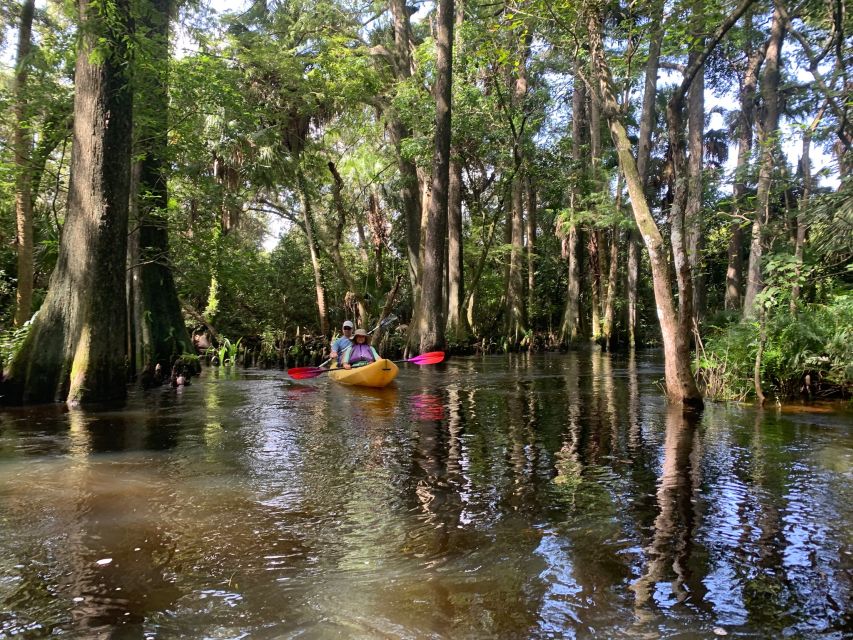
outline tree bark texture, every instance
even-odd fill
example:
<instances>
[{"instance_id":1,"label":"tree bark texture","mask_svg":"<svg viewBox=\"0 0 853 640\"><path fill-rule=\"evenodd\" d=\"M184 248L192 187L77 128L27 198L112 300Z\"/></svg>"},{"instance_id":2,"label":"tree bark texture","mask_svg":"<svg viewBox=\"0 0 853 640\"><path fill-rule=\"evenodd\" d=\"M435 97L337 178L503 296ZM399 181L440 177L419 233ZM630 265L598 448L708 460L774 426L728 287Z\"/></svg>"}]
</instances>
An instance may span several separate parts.
<instances>
[{"instance_id":1,"label":"tree bark texture","mask_svg":"<svg viewBox=\"0 0 853 640\"><path fill-rule=\"evenodd\" d=\"M449 174L448 213L448 293L447 332L457 342L463 340L466 334L465 319L463 311L464 293L463 248L462 221L462 167L458 160L451 159Z\"/></svg>"},{"instance_id":2,"label":"tree bark texture","mask_svg":"<svg viewBox=\"0 0 853 640\"><path fill-rule=\"evenodd\" d=\"M621 118L621 114L612 89L612 77L604 52L601 37L601 16L594 13L589 21L589 30L591 53L595 73L600 89L605 113L631 200L634 216L649 253L653 285L665 356L665 374L667 394L671 400L685 405L702 406L702 399L692 375L689 348L689 336L683 336L679 330L674 302L671 290L669 268L664 242L656 223L650 211L637 168L631 143Z\"/></svg>"},{"instance_id":3,"label":"tree bark texture","mask_svg":"<svg viewBox=\"0 0 853 640\"><path fill-rule=\"evenodd\" d=\"M536 277L536 245L537 223L537 197L535 184L528 173L526 181L526 208L527 212L526 225L527 282L527 298L526 315L529 324L533 327L534 312L536 294L535 289Z\"/></svg>"},{"instance_id":4,"label":"tree bark texture","mask_svg":"<svg viewBox=\"0 0 853 640\"><path fill-rule=\"evenodd\" d=\"M343 232L346 225L346 210L343 200L343 180L334 162L330 161L326 163L333 178L332 196L334 206L338 216L334 237L329 244L329 254L341 279L346 286L348 295L351 294L355 299L358 310L357 326L365 326L368 319L368 313L365 299L355 281L341 254L340 248Z\"/></svg>"},{"instance_id":5,"label":"tree bark texture","mask_svg":"<svg viewBox=\"0 0 853 640\"><path fill-rule=\"evenodd\" d=\"M310 255L315 285L315 291L318 313L319 324L323 335L329 335L329 327L324 278L319 253L319 249L315 237L312 207L305 178L300 170L298 177L303 219L303 224Z\"/></svg>"},{"instance_id":6,"label":"tree bark texture","mask_svg":"<svg viewBox=\"0 0 853 640\"><path fill-rule=\"evenodd\" d=\"M733 198L735 218L730 227L730 238L728 248L725 306L727 310L740 310L743 281L743 221L745 214L749 167L753 141L754 113L756 92L760 68L765 56L766 48L760 47L753 51L747 50L748 62L741 84L740 95L740 109L737 132L738 150L733 187ZM751 32L751 15L746 24L747 33Z\"/></svg>"},{"instance_id":7,"label":"tree bark texture","mask_svg":"<svg viewBox=\"0 0 853 640\"><path fill-rule=\"evenodd\" d=\"M825 109L825 105L819 111L808 128L803 132L802 153L800 160L800 171L802 178L802 191L799 202L796 223L795 248L795 275L791 293L790 306L791 313L795 313L801 289L800 280L802 272L803 257L807 232L807 213L813 185L810 157L810 149L812 137L823 116Z\"/></svg>"},{"instance_id":8,"label":"tree bark texture","mask_svg":"<svg viewBox=\"0 0 853 640\"><path fill-rule=\"evenodd\" d=\"M30 63L28 59L31 48L31 35L35 4L34 0L26 0L21 4L14 84L14 108L15 124L13 145L14 149L15 175L17 274L16 307L14 321L16 326L21 327L31 317L34 280L33 247L33 203L31 154L33 138L28 120L29 113L26 89Z\"/></svg>"},{"instance_id":9,"label":"tree bark texture","mask_svg":"<svg viewBox=\"0 0 853 640\"><path fill-rule=\"evenodd\" d=\"M583 143L587 129L586 118L586 86L582 78L582 65L580 57L576 56L573 62L574 69L572 107L572 157L575 180L568 194L571 219L566 230L561 230L564 256L568 264L567 298L560 330L560 343L573 343L579 338L580 292L579 230L574 218L575 212L580 209L582 196L581 178L584 174Z\"/></svg>"},{"instance_id":10,"label":"tree bark texture","mask_svg":"<svg viewBox=\"0 0 853 640\"><path fill-rule=\"evenodd\" d=\"M400 197L405 218L406 244L410 280L414 291L419 285L421 276L420 271L421 220L422 212L420 186L416 167L413 161L405 157L402 152L402 144L404 140L411 137L411 133L397 114L391 113L388 128L391 141L394 145L401 182ZM394 74L399 81L410 77L414 70L411 50L413 45L411 27L405 0L389 0L393 19L395 49Z\"/></svg>"},{"instance_id":11,"label":"tree bark texture","mask_svg":"<svg viewBox=\"0 0 853 640\"><path fill-rule=\"evenodd\" d=\"M601 339L601 317L603 309L603 290L604 286L602 268L604 262L601 254L603 247L601 232L597 227L589 230L588 249L591 296L591 337L594 343ZM589 99L588 103L589 113L588 117L592 179L593 190L600 192L603 188L599 169L601 158L601 101L598 91L592 90L589 94Z\"/></svg>"},{"instance_id":12,"label":"tree bark texture","mask_svg":"<svg viewBox=\"0 0 853 640\"><path fill-rule=\"evenodd\" d=\"M661 46L663 35L663 0L657 0L652 8L651 22L654 27L650 36L649 53L645 69L644 88L637 153L637 167L643 189L647 190L648 178L648 167L651 155L653 130L655 126L657 85ZM639 235L636 229L632 227L628 234L627 279L627 326L629 345L634 348L637 342L636 330L637 326L637 287L640 262Z\"/></svg>"},{"instance_id":13,"label":"tree bark texture","mask_svg":"<svg viewBox=\"0 0 853 640\"><path fill-rule=\"evenodd\" d=\"M135 311L132 326L137 334L134 343L136 371L154 369L159 363L166 371L176 356L194 351L183 318L171 266L166 209L168 205L167 177L169 24L173 0L151 0L144 15L151 49L151 64L138 73L138 79L141 110L137 111L139 150L143 155L140 166L138 197L137 260L132 263L133 299L140 302L130 306Z\"/></svg>"},{"instance_id":14,"label":"tree bark texture","mask_svg":"<svg viewBox=\"0 0 853 640\"><path fill-rule=\"evenodd\" d=\"M526 66L529 55L530 42L526 39L519 52L518 72L513 90L511 107L509 115L513 136L514 173L512 187L510 230L510 253L509 270L506 297L506 333L509 340L517 341L527 330L527 310L524 289L523 263L524 259L524 212L526 176L527 172L524 147L525 131L525 102L528 91L528 82Z\"/></svg>"},{"instance_id":15,"label":"tree bark texture","mask_svg":"<svg viewBox=\"0 0 853 640\"><path fill-rule=\"evenodd\" d=\"M770 39L768 44L761 84L761 90L764 106L764 116L762 120L759 135L760 159L756 198L757 205L752 226L746 290L744 298L744 317L755 317L756 298L762 287L762 262L764 238L764 227L770 215L769 207L779 119L779 99L778 92L780 77L780 61L785 29L782 13L778 7L774 11Z\"/></svg>"},{"instance_id":16,"label":"tree bark texture","mask_svg":"<svg viewBox=\"0 0 853 640\"><path fill-rule=\"evenodd\" d=\"M692 322L694 327L698 327L704 301L703 290L703 280L701 267L702 233L703 167L705 108L704 92L705 90L704 67L697 74L690 87L687 100L688 122L687 202L685 208L685 239L688 263L690 270L692 285ZM703 22L701 6L693 11L700 14L694 35L698 43L702 43Z\"/></svg>"},{"instance_id":17,"label":"tree bark texture","mask_svg":"<svg viewBox=\"0 0 853 640\"><path fill-rule=\"evenodd\" d=\"M467 335L467 330L464 311L464 249L462 204L463 196L462 163L451 139L451 157L449 173L448 214L447 312L447 333L456 342L463 342ZM464 22L464 0L455 0L455 10L454 55L457 60L461 60L463 55L462 26Z\"/></svg>"},{"instance_id":18,"label":"tree bark texture","mask_svg":"<svg viewBox=\"0 0 853 640\"><path fill-rule=\"evenodd\" d=\"M11 363L3 388L4 401L32 403L65 400L72 405L118 399L126 396L126 309L125 280L132 121L132 92L129 87L127 44L130 38L129 0L115 0L106 21L100 1L78 1L81 28L75 70L74 127L67 215L60 244L58 259L45 301L21 349Z\"/></svg>"},{"instance_id":19,"label":"tree bark texture","mask_svg":"<svg viewBox=\"0 0 853 640\"><path fill-rule=\"evenodd\" d=\"M424 256L419 324L419 343L421 352L444 348L445 340L445 325L443 295L445 240L447 230L451 127L452 51L454 20L454 0L439 0L438 9L436 45L437 49L436 78L434 92L436 103L436 132L432 168L431 197L424 241Z\"/></svg>"},{"instance_id":20,"label":"tree bark texture","mask_svg":"<svg viewBox=\"0 0 853 640\"><path fill-rule=\"evenodd\" d=\"M617 292L618 274L619 232L618 227L614 226L610 231L610 245L606 300L605 299L602 329L602 338L604 347L611 351L614 346L615 340L615 304ZM621 183L619 186L621 190Z\"/></svg>"}]
</instances>

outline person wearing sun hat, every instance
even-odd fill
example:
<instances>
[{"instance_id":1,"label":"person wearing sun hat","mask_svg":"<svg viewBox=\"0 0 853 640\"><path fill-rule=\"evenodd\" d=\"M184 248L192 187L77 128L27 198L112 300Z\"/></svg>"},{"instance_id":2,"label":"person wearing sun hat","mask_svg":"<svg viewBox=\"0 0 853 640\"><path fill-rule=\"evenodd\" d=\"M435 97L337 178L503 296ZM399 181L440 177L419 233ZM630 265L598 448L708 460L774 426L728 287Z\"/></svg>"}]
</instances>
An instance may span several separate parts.
<instances>
[{"instance_id":1,"label":"person wearing sun hat","mask_svg":"<svg viewBox=\"0 0 853 640\"><path fill-rule=\"evenodd\" d=\"M362 366L376 361L380 357L376 350L369 343L370 337L365 329L360 328L355 330L353 337L353 345L345 351L343 356L342 365L345 369L350 369L354 366Z\"/></svg>"},{"instance_id":2,"label":"person wearing sun hat","mask_svg":"<svg viewBox=\"0 0 853 640\"><path fill-rule=\"evenodd\" d=\"M331 346L330 359L336 359L338 363L338 366L340 366L343 353L353 344L352 339L353 323L347 319L342 326L342 336L336 339Z\"/></svg>"}]
</instances>

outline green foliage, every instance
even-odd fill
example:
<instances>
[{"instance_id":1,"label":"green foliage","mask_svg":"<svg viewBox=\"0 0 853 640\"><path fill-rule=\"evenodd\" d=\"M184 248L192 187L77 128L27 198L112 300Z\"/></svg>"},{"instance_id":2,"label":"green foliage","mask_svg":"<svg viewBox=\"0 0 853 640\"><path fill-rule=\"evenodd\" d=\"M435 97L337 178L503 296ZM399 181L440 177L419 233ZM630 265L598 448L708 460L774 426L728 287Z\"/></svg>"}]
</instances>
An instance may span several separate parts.
<instances>
[{"instance_id":1,"label":"green foliage","mask_svg":"<svg viewBox=\"0 0 853 640\"><path fill-rule=\"evenodd\" d=\"M826 304L805 304L793 315L784 310L777 310L766 319L765 330L766 337L761 368L761 382L780 398L792 398L801 395L848 395L853 389L853 294L849 291L835 296ZM698 360L697 376L704 382L708 396L720 400L742 400L754 394L753 370L760 337L759 322L736 322L715 329L705 344L704 354ZM806 375L811 377L812 389L804 389Z\"/></svg>"},{"instance_id":2,"label":"green foliage","mask_svg":"<svg viewBox=\"0 0 853 640\"><path fill-rule=\"evenodd\" d=\"M29 332L32 325L32 319L19 328L11 328L0 332L0 375L11 361L22 345Z\"/></svg>"},{"instance_id":3,"label":"green foliage","mask_svg":"<svg viewBox=\"0 0 853 640\"><path fill-rule=\"evenodd\" d=\"M239 352L239 346L242 340L242 337L235 342L230 341L228 338L222 338L218 346L212 346L207 350L207 354L211 359L211 363L219 366L223 366L227 367L236 365L237 359Z\"/></svg>"}]
</instances>

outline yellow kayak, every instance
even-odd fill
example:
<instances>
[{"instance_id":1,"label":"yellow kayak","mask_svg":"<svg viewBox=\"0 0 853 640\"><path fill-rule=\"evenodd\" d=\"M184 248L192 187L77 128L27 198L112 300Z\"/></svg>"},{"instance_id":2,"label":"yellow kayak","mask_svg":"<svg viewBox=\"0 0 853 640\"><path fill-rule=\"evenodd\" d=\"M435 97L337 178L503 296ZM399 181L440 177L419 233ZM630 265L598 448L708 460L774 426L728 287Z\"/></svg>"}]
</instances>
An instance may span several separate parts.
<instances>
[{"instance_id":1,"label":"yellow kayak","mask_svg":"<svg viewBox=\"0 0 853 640\"><path fill-rule=\"evenodd\" d=\"M335 381L342 384L381 388L387 386L390 382L394 380L398 373L398 368L392 361L385 359L380 359L372 363L361 367L357 367L350 369L337 368L332 370L328 375Z\"/></svg>"}]
</instances>

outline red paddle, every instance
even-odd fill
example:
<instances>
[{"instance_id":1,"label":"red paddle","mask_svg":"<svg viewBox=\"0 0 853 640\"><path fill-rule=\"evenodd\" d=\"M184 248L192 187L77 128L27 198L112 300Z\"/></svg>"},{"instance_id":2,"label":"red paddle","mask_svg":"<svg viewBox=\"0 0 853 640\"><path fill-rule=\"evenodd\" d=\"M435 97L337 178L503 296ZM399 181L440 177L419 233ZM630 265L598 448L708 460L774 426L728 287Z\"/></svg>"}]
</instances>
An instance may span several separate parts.
<instances>
[{"instance_id":1,"label":"red paddle","mask_svg":"<svg viewBox=\"0 0 853 640\"><path fill-rule=\"evenodd\" d=\"M428 352L412 358L403 360L393 361L398 363L408 362L420 365L438 364L444 360L445 354L443 351L435 351L433 352Z\"/></svg>"},{"instance_id":2,"label":"red paddle","mask_svg":"<svg viewBox=\"0 0 853 640\"><path fill-rule=\"evenodd\" d=\"M287 374L294 379L307 379L316 377L333 369L328 368L317 367L300 367L288 369ZM393 361L399 363L408 362L419 365L437 364L444 360L445 353L441 351L428 352L409 359Z\"/></svg>"},{"instance_id":3,"label":"red paddle","mask_svg":"<svg viewBox=\"0 0 853 640\"><path fill-rule=\"evenodd\" d=\"M313 378L332 370L328 368L316 367L310 366L312 367L304 367L290 368L287 372L290 377L294 379L304 379Z\"/></svg>"}]
</instances>

